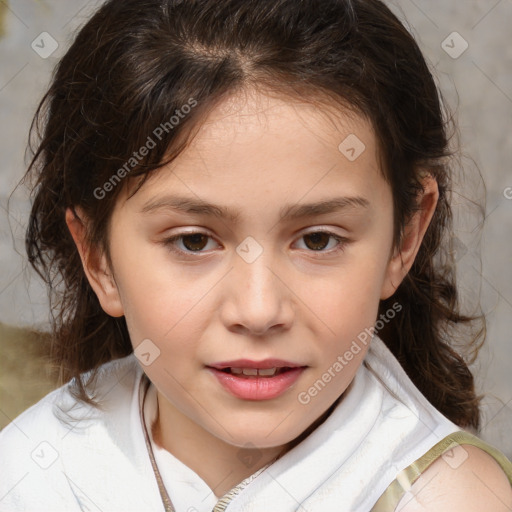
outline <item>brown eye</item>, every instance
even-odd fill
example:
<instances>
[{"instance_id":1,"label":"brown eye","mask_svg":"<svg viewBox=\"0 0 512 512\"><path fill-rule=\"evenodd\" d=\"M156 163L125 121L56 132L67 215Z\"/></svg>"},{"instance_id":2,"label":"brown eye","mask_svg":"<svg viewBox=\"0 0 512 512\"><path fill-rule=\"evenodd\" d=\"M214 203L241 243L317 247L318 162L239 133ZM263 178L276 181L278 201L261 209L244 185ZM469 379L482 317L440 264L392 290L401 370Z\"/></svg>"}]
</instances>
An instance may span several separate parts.
<instances>
[{"instance_id":1,"label":"brown eye","mask_svg":"<svg viewBox=\"0 0 512 512\"><path fill-rule=\"evenodd\" d=\"M194 233L185 233L173 236L162 241L163 245L176 252L183 254L188 254L195 253L202 254L209 241L213 241L212 237L205 233L199 232Z\"/></svg>"},{"instance_id":2,"label":"brown eye","mask_svg":"<svg viewBox=\"0 0 512 512\"><path fill-rule=\"evenodd\" d=\"M206 246L209 237L201 233L194 233L196 234L185 235L181 235L182 240L183 242L183 246L188 250L193 252L196 251L201 251Z\"/></svg>"},{"instance_id":3,"label":"brown eye","mask_svg":"<svg viewBox=\"0 0 512 512\"><path fill-rule=\"evenodd\" d=\"M328 244L331 237L333 236L328 233L324 232L317 232L309 234L303 236L304 239L308 248L315 251L323 250ZM310 243L307 242L309 239Z\"/></svg>"},{"instance_id":4,"label":"brown eye","mask_svg":"<svg viewBox=\"0 0 512 512\"><path fill-rule=\"evenodd\" d=\"M343 251L350 242L347 238L338 235L332 232L326 231L317 231L308 233L299 238L300 244L306 246L300 248L310 253L318 253L318 257L333 255Z\"/></svg>"}]
</instances>

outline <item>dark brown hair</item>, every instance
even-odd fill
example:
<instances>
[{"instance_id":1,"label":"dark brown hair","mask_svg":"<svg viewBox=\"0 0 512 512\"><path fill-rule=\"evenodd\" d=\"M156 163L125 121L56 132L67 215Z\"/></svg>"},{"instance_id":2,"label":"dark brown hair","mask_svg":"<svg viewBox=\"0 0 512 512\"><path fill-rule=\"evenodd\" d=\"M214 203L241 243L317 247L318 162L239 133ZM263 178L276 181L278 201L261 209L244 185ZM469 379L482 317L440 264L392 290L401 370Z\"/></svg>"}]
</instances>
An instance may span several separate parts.
<instances>
[{"instance_id":1,"label":"dark brown hair","mask_svg":"<svg viewBox=\"0 0 512 512\"><path fill-rule=\"evenodd\" d=\"M440 193L438 206L411 271L391 298L381 302L379 314L386 312L396 300L403 306L401 311L379 334L412 379L434 406L460 426L478 426L479 416L472 375L454 343L461 327L480 321L482 328L462 337L468 351L485 335L485 319L461 314L455 280L455 266L449 243L452 216L450 194L452 177L447 120L435 82L414 39L390 10L380 0L109 0L85 24L55 70L51 86L41 102L32 125L32 135L39 135L26 178L32 178L33 206L25 241L30 262L50 286L53 327L53 354L64 381L73 378L75 392L80 399L92 402L82 372L94 370L107 361L127 355L133 351L124 318L112 318L103 311L85 276L78 253L65 222L65 209L80 207L90 221L88 237L108 252L108 231L110 215L122 186L142 180L153 170L173 159L185 148L194 128L221 99L251 85L304 101L344 105L370 120L377 134L383 173L393 189L395 244L398 248L407 222L416 209L422 171L427 170L437 179ZM155 146L146 155L138 154L150 136ZM123 179L120 186L112 182L114 174ZM181 114L177 123L169 120ZM183 109L194 102L194 109Z\"/></svg>"}]
</instances>

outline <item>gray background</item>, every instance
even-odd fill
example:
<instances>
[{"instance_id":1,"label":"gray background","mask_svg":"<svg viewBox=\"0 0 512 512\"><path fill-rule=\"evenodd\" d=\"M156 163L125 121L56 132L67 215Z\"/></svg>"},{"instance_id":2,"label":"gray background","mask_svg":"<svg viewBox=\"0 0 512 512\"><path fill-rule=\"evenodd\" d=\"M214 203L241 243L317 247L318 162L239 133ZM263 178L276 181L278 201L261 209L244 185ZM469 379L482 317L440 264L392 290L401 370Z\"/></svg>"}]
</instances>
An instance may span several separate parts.
<instances>
[{"instance_id":1,"label":"gray background","mask_svg":"<svg viewBox=\"0 0 512 512\"><path fill-rule=\"evenodd\" d=\"M465 302L471 307L479 295L488 319L488 340L473 368L477 374L478 390L484 394L482 437L512 457L512 346L510 333L512 329L512 174L510 168L512 149L511 119L512 111L512 0L396 0L387 2L406 24L418 41L434 72L447 102L455 114L460 130L460 142L464 156L461 162L464 172L457 177L457 193L454 198L457 227L454 235L459 279ZM0 145L0 321L13 325L45 325L47 318L46 291L27 268L24 255L23 236L29 204L24 190L17 190L11 198L9 216L6 211L8 197L25 170L24 154L31 117L49 81L52 69L69 44L73 32L101 2L82 0L19 0L1 4L5 11L5 32L0 42L0 105L2 116ZM30 45L45 30L58 42L58 49L48 58L41 58ZM485 197L487 202L484 224L473 201L482 201ZM454 59L462 48L465 40L469 48ZM482 173L486 187L480 182L478 170Z\"/></svg>"}]
</instances>

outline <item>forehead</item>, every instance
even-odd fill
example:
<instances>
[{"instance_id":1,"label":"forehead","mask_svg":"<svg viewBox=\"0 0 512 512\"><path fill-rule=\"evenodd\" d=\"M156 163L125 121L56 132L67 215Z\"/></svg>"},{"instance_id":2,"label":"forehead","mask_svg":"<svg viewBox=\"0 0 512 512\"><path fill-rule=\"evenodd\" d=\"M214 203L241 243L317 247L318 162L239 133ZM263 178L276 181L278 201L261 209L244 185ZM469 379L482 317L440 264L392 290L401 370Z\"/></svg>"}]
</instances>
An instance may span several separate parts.
<instances>
[{"instance_id":1,"label":"forehead","mask_svg":"<svg viewBox=\"0 0 512 512\"><path fill-rule=\"evenodd\" d=\"M385 186L378 163L377 144L372 125L361 116L334 103L310 101L254 90L243 90L224 99L213 108L201 123L187 147L172 163L153 173L134 198L139 205L155 199L171 190L213 203L248 205L283 199L286 203L297 202L304 198L312 201L336 188L338 195L361 196L364 189L370 188L368 198L379 193L379 187Z\"/></svg>"},{"instance_id":2,"label":"forehead","mask_svg":"<svg viewBox=\"0 0 512 512\"><path fill-rule=\"evenodd\" d=\"M234 142L233 136L240 139L245 135L249 137L265 132L279 134L280 139L296 139L304 131L319 141L324 140L327 145L337 142L328 136L334 132L359 131L365 137L367 131L374 136L371 124L340 100L337 102L319 94L309 97L301 98L297 96L253 87L248 87L228 96L218 103L209 113L202 123L193 144L196 149L204 147L213 141L217 145L224 143L229 144Z\"/></svg>"}]
</instances>

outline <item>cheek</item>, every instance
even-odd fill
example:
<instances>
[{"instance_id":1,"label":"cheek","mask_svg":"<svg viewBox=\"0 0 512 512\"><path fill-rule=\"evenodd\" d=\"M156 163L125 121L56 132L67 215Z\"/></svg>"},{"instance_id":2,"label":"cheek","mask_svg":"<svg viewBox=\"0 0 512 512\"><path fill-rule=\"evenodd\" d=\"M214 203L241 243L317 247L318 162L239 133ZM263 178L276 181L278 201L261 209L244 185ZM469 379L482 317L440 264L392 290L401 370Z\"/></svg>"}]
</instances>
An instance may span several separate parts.
<instances>
[{"instance_id":1,"label":"cheek","mask_svg":"<svg viewBox=\"0 0 512 512\"><path fill-rule=\"evenodd\" d=\"M369 254L366 258L362 253L358 252L346 259L338 271L333 272L321 278L312 278L302 281L298 295L308 299L304 301L312 312L332 331L338 335L358 328L363 329L372 325L376 318L380 297L380 290L385 270L383 264Z\"/></svg>"},{"instance_id":2,"label":"cheek","mask_svg":"<svg viewBox=\"0 0 512 512\"><path fill-rule=\"evenodd\" d=\"M111 251L116 271L116 282L132 342L135 346L142 340L148 338L160 343L167 338L177 337L177 333L183 337L183 330L187 327L187 337L194 334L189 323L197 314L198 298L204 296L206 283L186 275L166 257L165 250L140 243L133 244L134 248L130 249L127 243L120 243Z\"/></svg>"}]
</instances>

